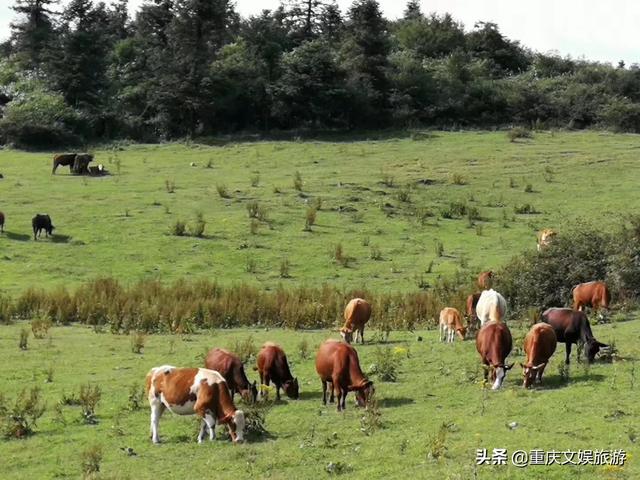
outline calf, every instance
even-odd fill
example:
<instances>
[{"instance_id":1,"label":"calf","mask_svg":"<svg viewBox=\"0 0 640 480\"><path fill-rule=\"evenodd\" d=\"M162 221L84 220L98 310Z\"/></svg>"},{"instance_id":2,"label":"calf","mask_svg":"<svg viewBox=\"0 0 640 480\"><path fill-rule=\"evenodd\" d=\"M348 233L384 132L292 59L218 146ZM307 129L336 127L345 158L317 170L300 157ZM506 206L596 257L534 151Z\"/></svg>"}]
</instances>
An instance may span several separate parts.
<instances>
[{"instance_id":1,"label":"calf","mask_svg":"<svg viewBox=\"0 0 640 480\"><path fill-rule=\"evenodd\" d=\"M507 309L506 301L502 295L491 288L482 292L478 300L476 307L476 314L480 321L481 325L483 325L488 321L503 321Z\"/></svg>"},{"instance_id":2,"label":"calf","mask_svg":"<svg viewBox=\"0 0 640 480\"><path fill-rule=\"evenodd\" d=\"M196 414L202 418L202 423L197 439L201 444L208 428L210 440L214 440L216 423L226 424L233 443L244 441L245 416L243 412L234 406L230 392L224 379L218 372L201 368L178 368L171 366L162 366L151 369L146 378L146 390L151 410L151 435L153 443L160 443L158 430L159 420L165 409L179 415L191 415Z\"/></svg>"},{"instance_id":3,"label":"calf","mask_svg":"<svg viewBox=\"0 0 640 480\"><path fill-rule=\"evenodd\" d=\"M327 340L319 347L316 357L316 370L321 380L323 393L323 405L327 405L327 392L328 384L331 383L331 395L330 402L334 402L334 394L337 393L338 401L337 408L338 412L346 408L346 396L349 391L356 391L356 399L359 406L366 406L372 397L375 391L373 383L364 376L361 369L357 352L351 345L333 340Z\"/></svg>"},{"instance_id":4,"label":"calf","mask_svg":"<svg viewBox=\"0 0 640 480\"><path fill-rule=\"evenodd\" d=\"M245 373L244 366L240 358L236 355L226 350L218 348L214 348L208 352L205 362L205 368L217 371L224 377L233 395L238 392L247 402L255 402L257 398L257 391L256 382L250 383Z\"/></svg>"},{"instance_id":5,"label":"calf","mask_svg":"<svg viewBox=\"0 0 640 480\"><path fill-rule=\"evenodd\" d=\"M493 383L492 390L498 390L502 385L507 371L511 369L514 364L506 365L505 361L512 348L512 336L507 326L503 322L490 321L481 327L476 338L476 347L483 363L484 371L484 379L487 380L489 374Z\"/></svg>"},{"instance_id":6,"label":"calf","mask_svg":"<svg viewBox=\"0 0 640 480\"><path fill-rule=\"evenodd\" d=\"M582 283L577 285L572 289L573 303L573 309L576 310L583 311L587 306L592 308L595 312L601 309L608 311L611 298L609 290L605 282L601 281L590 281L592 282ZM600 312L600 317L603 318L602 312Z\"/></svg>"},{"instance_id":7,"label":"calf","mask_svg":"<svg viewBox=\"0 0 640 480\"><path fill-rule=\"evenodd\" d=\"M2 212L0 212L0 232L2 232L4 231L5 217L4 213Z\"/></svg>"},{"instance_id":8,"label":"calf","mask_svg":"<svg viewBox=\"0 0 640 480\"><path fill-rule=\"evenodd\" d=\"M263 346L257 356L257 369L259 373L261 384L269 385L272 380L276 387L276 398L280 401L280 388L283 388L288 398L299 399L299 387L297 378L293 377L290 371L286 356L281 347L271 342L267 342Z\"/></svg>"},{"instance_id":9,"label":"calf","mask_svg":"<svg viewBox=\"0 0 640 480\"><path fill-rule=\"evenodd\" d=\"M483 290L487 290L491 288L493 281L493 272L491 271L484 271L479 274L477 281L479 288Z\"/></svg>"},{"instance_id":10,"label":"calf","mask_svg":"<svg viewBox=\"0 0 640 480\"><path fill-rule=\"evenodd\" d=\"M439 321L440 325L440 341L445 341L451 344L454 340L454 335L457 333L461 340L464 340L466 332L466 327L463 326L461 320L461 315L457 309L450 307L445 307L440 313Z\"/></svg>"},{"instance_id":11,"label":"calf","mask_svg":"<svg viewBox=\"0 0 640 480\"><path fill-rule=\"evenodd\" d=\"M542 321L548 324L553 328L557 338L557 342L564 342L566 346L566 354L565 363L569 365L572 344L581 344L585 346L585 354L589 363L593 362L597 353L603 348L609 348L608 346L597 341L594 337L591 330L590 324L584 312L580 311L576 311L568 308L551 308L542 313Z\"/></svg>"},{"instance_id":12,"label":"calf","mask_svg":"<svg viewBox=\"0 0 640 480\"><path fill-rule=\"evenodd\" d=\"M557 342L557 338L553 328L549 325L545 323L537 323L531 327L524 340L524 349L526 357L526 363L521 365L523 369L524 381L523 386L526 388L530 387L533 382L541 383L542 377L544 370L556 348Z\"/></svg>"},{"instance_id":13,"label":"calf","mask_svg":"<svg viewBox=\"0 0 640 480\"><path fill-rule=\"evenodd\" d=\"M366 300L359 298L354 298L347 305L344 312L345 323L340 330L341 335L346 342L350 344L353 339L353 332L356 331L355 343L357 343L358 335L359 334L361 343L364 344L363 334L364 330L364 326L370 318L371 314L371 306Z\"/></svg>"},{"instance_id":14,"label":"calf","mask_svg":"<svg viewBox=\"0 0 640 480\"><path fill-rule=\"evenodd\" d=\"M32 220L32 224L34 236L34 240L37 240L37 237L41 235L41 231L44 230L47 237L52 235L52 231L56 228L52 224L50 216L47 214L36 214Z\"/></svg>"},{"instance_id":15,"label":"calf","mask_svg":"<svg viewBox=\"0 0 640 480\"><path fill-rule=\"evenodd\" d=\"M476 311L477 304L482 293L475 293L468 296L466 300L467 327L469 329L476 328L478 320L478 317Z\"/></svg>"},{"instance_id":16,"label":"calf","mask_svg":"<svg viewBox=\"0 0 640 480\"><path fill-rule=\"evenodd\" d=\"M52 174L55 174L56 170L57 170L58 166L69 166L71 172L73 168L77 153L65 153L63 154L58 154L54 155L53 160Z\"/></svg>"}]
</instances>

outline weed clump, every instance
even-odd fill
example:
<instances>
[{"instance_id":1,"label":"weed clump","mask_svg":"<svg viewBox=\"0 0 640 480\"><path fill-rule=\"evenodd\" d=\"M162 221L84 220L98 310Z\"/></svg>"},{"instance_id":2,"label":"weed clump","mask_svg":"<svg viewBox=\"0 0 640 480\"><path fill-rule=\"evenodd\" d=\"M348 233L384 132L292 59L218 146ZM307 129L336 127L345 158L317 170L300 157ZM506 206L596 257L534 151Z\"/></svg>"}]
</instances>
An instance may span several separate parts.
<instances>
[{"instance_id":1,"label":"weed clump","mask_svg":"<svg viewBox=\"0 0 640 480\"><path fill-rule=\"evenodd\" d=\"M22 390L15 400L14 404L9 406L9 402L0 392L0 431L5 439L17 438L24 438L33 434L37 425L37 420L44 414L46 407L41 397L40 389L36 386L28 390L26 389Z\"/></svg>"}]
</instances>

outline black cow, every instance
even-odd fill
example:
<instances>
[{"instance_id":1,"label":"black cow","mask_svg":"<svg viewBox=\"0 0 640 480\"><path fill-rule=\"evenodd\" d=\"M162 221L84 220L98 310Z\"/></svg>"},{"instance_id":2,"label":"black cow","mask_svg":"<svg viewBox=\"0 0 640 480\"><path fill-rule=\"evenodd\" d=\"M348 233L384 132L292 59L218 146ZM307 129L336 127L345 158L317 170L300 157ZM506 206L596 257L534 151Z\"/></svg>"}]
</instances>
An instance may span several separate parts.
<instances>
[{"instance_id":1,"label":"black cow","mask_svg":"<svg viewBox=\"0 0 640 480\"><path fill-rule=\"evenodd\" d=\"M597 341L593 335L589 322L584 312L574 310L567 308L548 308L542 315L542 321L552 326L556 334L557 342L566 344L566 356L565 363L569 364L572 343L585 345L585 354L589 363L593 362L596 355L601 348L608 346Z\"/></svg>"},{"instance_id":2,"label":"black cow","mask_svg":"<svg viewBox=\"0 0 640 480\"><path fill-rule=\"evenodd\" d=\"M3 212L0 212L0 232L3 232L4 230L5 216Z\"/></svg>"},{"instance_id":3,"label":"black cow","mask_svg":"<svg viewBox=\"0 0 640 480\"><path fill-rule=\"evenodd\" d=\"M34 235L34 240L37 240L37 237L41 235L41 231L45 229L46 236L52 235L52 231L56 228L52 225L50 216L48 214L42 215L37 213L32 220L32 224Z\"/></svg>"},{"instance_id":4,"label":"black cow","mask_svg":"<svg viewBox=\"0 0 640 480\"><path fill-rule=\"evenodd\" d=\"M52 174L55 174L56 170L59 166L69 166L71 172L76 158L77 153L65 153L63 154L58 154L54 155L53 160Z\"/></svg>"}]
</instances>

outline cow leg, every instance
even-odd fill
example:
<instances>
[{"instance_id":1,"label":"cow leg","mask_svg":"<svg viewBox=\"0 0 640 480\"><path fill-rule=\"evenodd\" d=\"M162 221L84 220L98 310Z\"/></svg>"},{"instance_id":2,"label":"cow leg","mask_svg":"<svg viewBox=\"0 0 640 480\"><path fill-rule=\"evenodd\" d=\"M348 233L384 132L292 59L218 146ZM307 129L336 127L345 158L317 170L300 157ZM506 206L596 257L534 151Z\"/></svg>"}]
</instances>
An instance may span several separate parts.
<instances>
[{"instance_id":1,"label":"cow leg","mask_svg":"<svg viewBox=\"0 0 640 480\"><path fill-rule=\"evenodd\" d=\"M334 384L334 390L337 394L338 401L337 404L337 411L339 412L343 409L342 404L342 400L343 392L340 386L336 381Z\"/></svg>"},{"instance_id":2,"label":"cow leg","mask_svg":"<svg viewBox=\"0 0 640 480\"><path fill-rule=\"evenodd\" d=\"M264 385L269 386L270 386L271 379L268 373L265 372L264 375Z\"/></svg>"},{"instance_id":3,"label":"cow leg","mask_svg":"<svg viewBox=\"0 0 640 480\"><path fill-rule=\"evenodd\" d=\"M323 381L322 382L323 400L323 405L325 405L326 407L327 401L327 382Z\"/></svg>"},{"instance_id":4,"label":"cow leg","mask_svg":"<svg viewBox=\"0 0 640 480\"><path fill-rule=\"evenodd\" d=\"M445 341L446 337L445 328L444 324L440 324L440 342Z\"/></svg>"},{"instance_id":5,"label":"cow leg","mask_svg":"<svg viewBox=\"0 0 640 480\"><path fill-rule=\"evenodd\" d=\"M159 420L165 408L165 407L159 399L155 399L151 402L151 413L150 424L151 436L153 443L157 444L160 443L158 428L159 426Z\"/></svg>"},{"instance_id":6,"label":"cow leg","mask_svg":"<svg viewBox=\"0 0 640 480\"><path fill-rule=\"evenodd\" d=\"M331 383L330 389L331 387L330 393L330 397L329 401L330 403L334 403L335 401L335 384L333 381L329 381L330 385Z\"/></svg>"},{"instance_id":7,"label":"cow leg","mask_svg":"<svg viewBox=\"0 0 640 480\"><path fill-rule=\"evenodd\" d=\"M570 357L572 346L573 345L569 342L567 342L566 345L566 353L565 364L567 364L567 366L570 362Z\"/></svg>"},{"instance_id":8,"label":"cow leg","mask_svg":"<svg viewBox=\"0 0 640 480\"><path fill-rule=\"evenodd\" d=\"M216 420L214 416L212 415L210 411L207 411L203 419L203 423L206 424L206 425L209 430L209 437L210 441L214 441L215 439L215 434Z\"/></svg>"}]
</instances>

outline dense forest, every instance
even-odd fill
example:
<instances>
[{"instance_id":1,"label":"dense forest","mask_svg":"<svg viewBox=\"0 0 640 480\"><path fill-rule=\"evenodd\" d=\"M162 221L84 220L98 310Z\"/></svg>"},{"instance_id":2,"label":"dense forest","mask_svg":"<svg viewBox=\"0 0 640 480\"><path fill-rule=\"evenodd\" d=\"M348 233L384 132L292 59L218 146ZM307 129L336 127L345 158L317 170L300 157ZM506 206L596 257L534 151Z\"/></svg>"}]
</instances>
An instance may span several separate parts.
<instances>
[{"instance_id":1,"label":"dense forest","mask_svg":"<svg viewBox=\"0 0 640 480\"><path fill-rule=\"evenodd\" d=\"M376 0L356 0L345 13L330 0L287 0L277 9L243 19L234 9L233 2L226 0L149 0L130 19L125 0L106 5L88 0L73 0L61 6L54 0L14 0L15 21L9 38L0 45L0 143L31 147L124 139L154 141L243 131L258 132L295 129L316 130L341 130L422 127L449 128L473 127L484 128L517 125L533 128L573 128L600 127L621 131L640 132L640 66L611 65L535 52L504 36L496 24L479 22L469 30L450 16L423 13L417 0L408 1L402 18L391 21L384 18Z\"/></svg>"}]
</instances>

